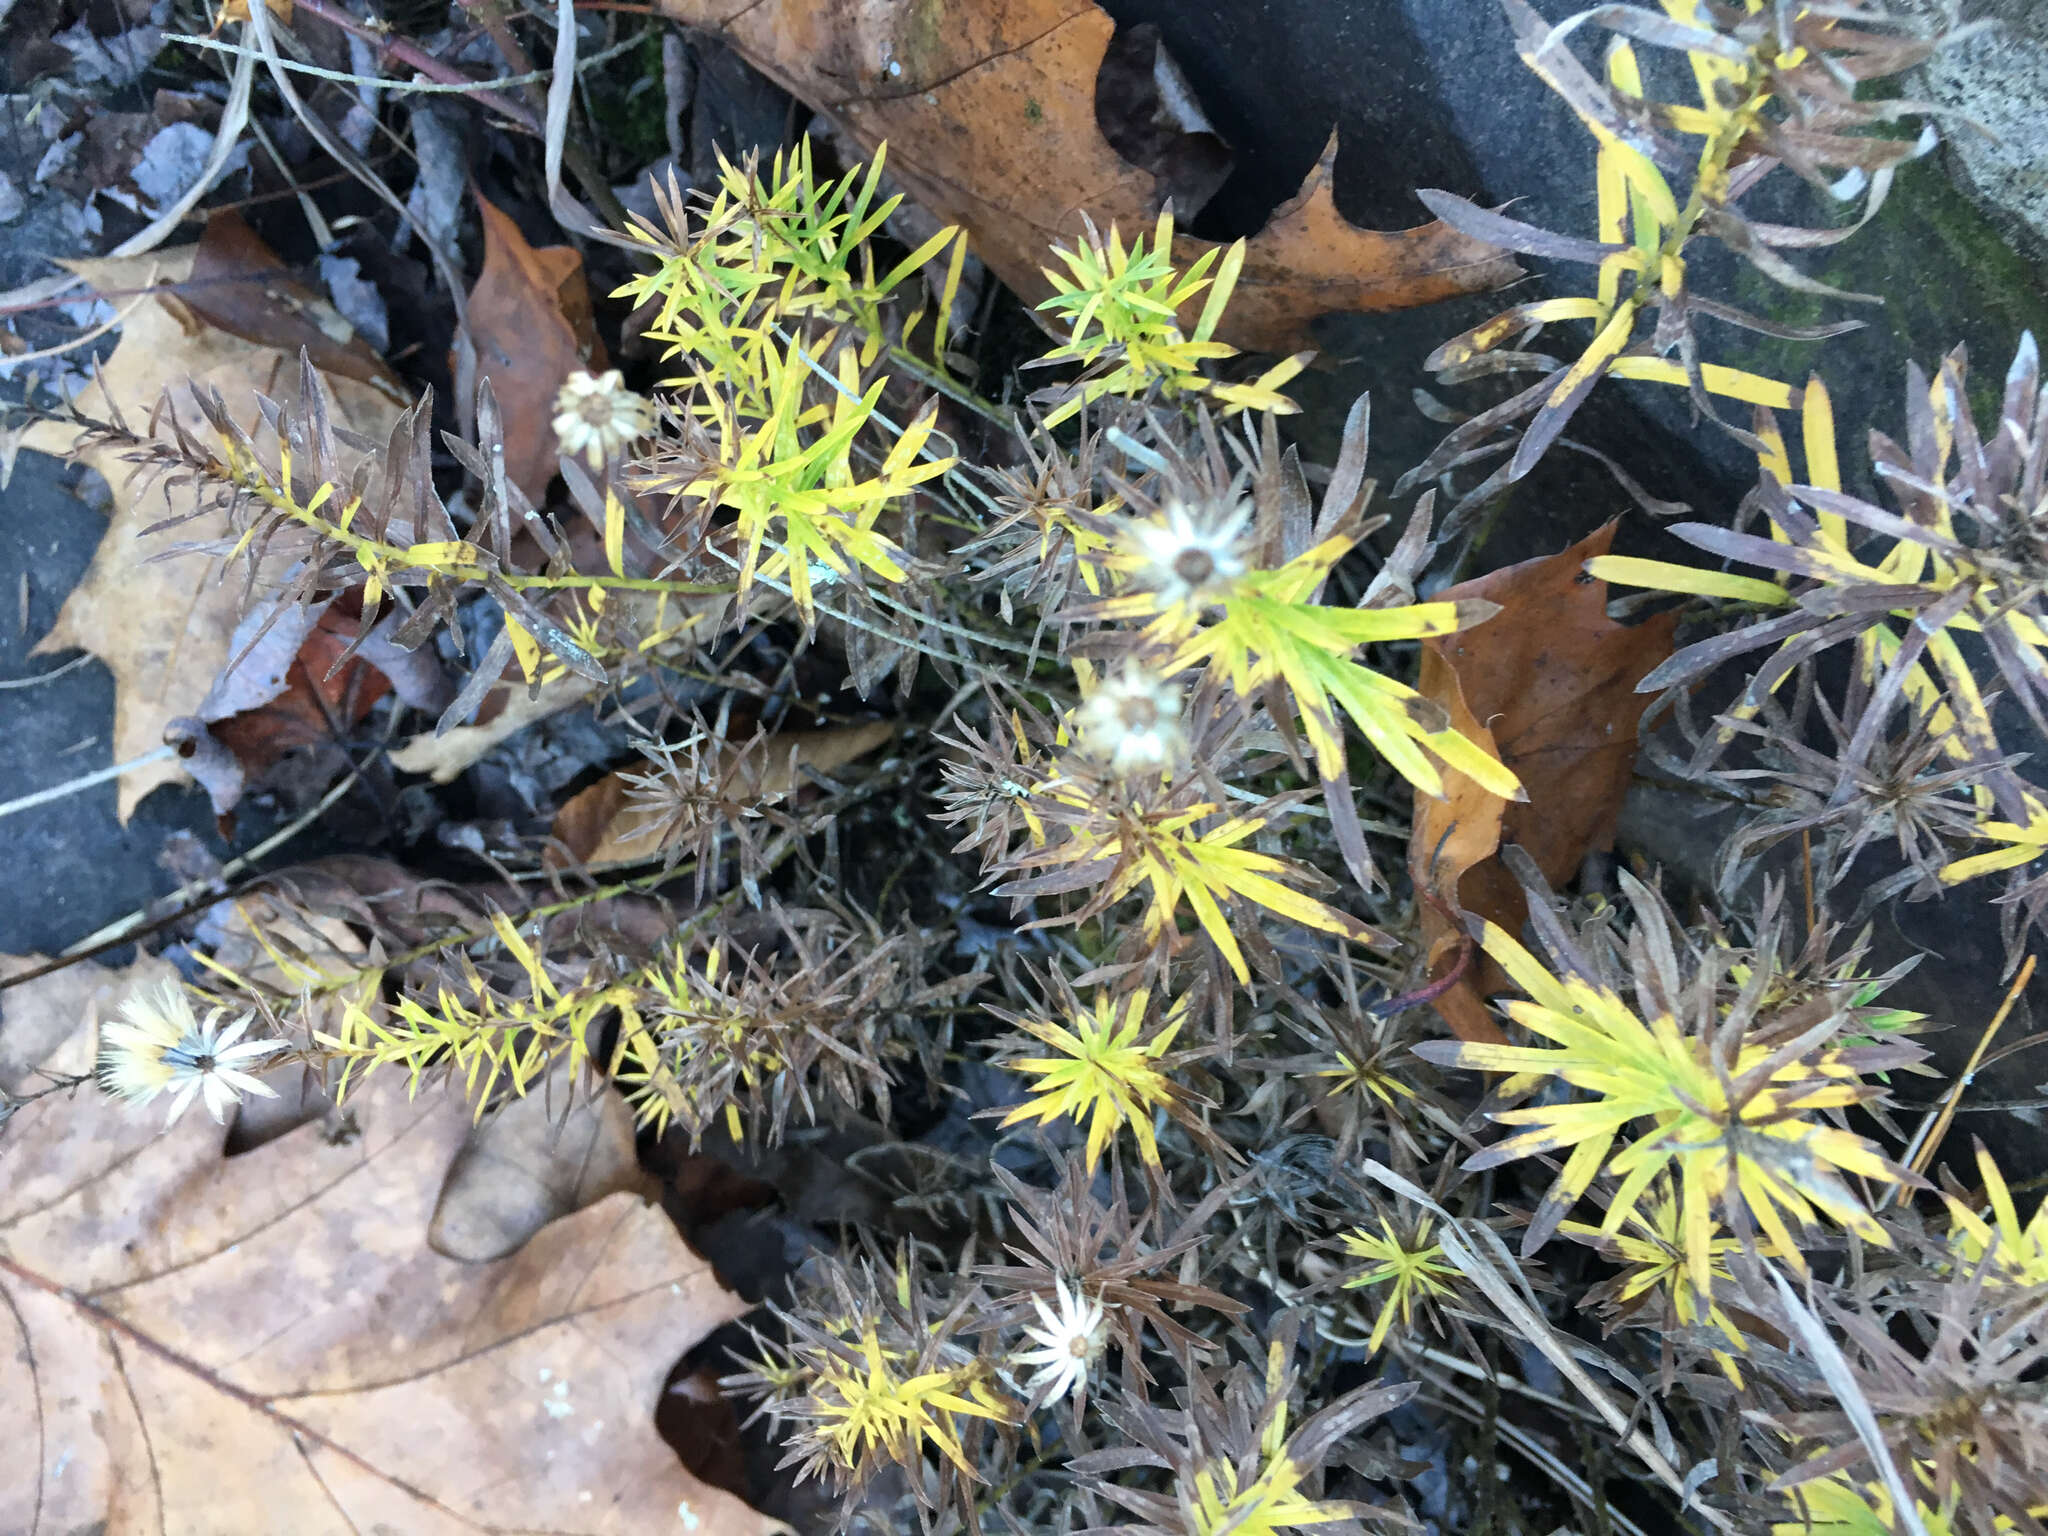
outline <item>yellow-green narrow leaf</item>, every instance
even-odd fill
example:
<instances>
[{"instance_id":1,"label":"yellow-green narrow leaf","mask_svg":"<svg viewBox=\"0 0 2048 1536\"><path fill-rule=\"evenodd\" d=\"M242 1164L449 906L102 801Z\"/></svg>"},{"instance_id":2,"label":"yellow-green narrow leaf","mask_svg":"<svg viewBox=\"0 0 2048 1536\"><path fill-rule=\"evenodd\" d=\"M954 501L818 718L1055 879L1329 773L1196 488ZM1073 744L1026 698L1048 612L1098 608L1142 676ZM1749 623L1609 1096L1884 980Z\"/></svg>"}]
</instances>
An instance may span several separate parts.
<instances>
[{"instance_id":1,"label":"yellow-green narrow leaf","mask_svg":"<svg viewBox=\"0 0 2048 1536\"><path fill-rule=\"evenodd\" d=\"M1587 560L1584 567L1587 574L1617 585L1770 604L1777 607L1790 601L1785 588L1769 581L1638 557L1605 555Z\"/></svg>"}]
</instances>

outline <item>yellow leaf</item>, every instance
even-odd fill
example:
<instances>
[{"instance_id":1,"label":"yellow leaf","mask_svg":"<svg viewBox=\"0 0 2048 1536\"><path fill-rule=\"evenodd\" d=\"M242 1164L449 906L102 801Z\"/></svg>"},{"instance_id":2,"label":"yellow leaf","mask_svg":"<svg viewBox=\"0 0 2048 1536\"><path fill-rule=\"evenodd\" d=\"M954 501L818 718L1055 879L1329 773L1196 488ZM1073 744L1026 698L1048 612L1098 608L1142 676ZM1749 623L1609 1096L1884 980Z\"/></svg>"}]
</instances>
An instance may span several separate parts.
<instances>
[{"instance_id":1,"label":"yellow leaf","mask_svg":"<svg viewBox=\"0 0 2048 1536\"><path fill-rule=\"evenodd\" d=\"M1787 589L1769 581L1649 559L1611 555L1595 557L1585 563L1585 573L1619 585L1779 605L1789 602Z\"/></svg>"},{"instance_id":2,"label":"yellow leaf","mask_svg":"<svg viewBox=\"0 0 2048 1536\"><path fill-rule=\"evenodd\" d=\"M1620 307L1581 356L1561 378L1546 400L1546 408L1561 404L1609 365L1627 343L1632 333L1638 309L1635 301L1631 300Z\"/></svg>"},{"instance_id":3,"label":"yellow leaf","mask_svg":"<svg viewBox=\"0 0 2048 1536\"><path fill-rule=\"evenodd\" d=\"M542 652L536 640L518 620L508 613L505 617L505 626L524 677L530 684L538 678L541 664Z\"/></svg>"},{"instance_id":4,"label":"yellow leaf","mask_svg":"<svg viewBox=\"0 0 2048 1536\"><path fill-rule=\"evenodd\" d=\"M614 575L623 576L624 532L624 505L608 486L606 493L604 543L607 562Z\"/></svg>"},{"instance_id":5,"label":"yellow leaf","mask_svg":"<svg viewBox=\"0 0 2048 1536\"><path fill-rule=\"evenodd\" d=\"M1835 425L1829 392L1818 375L1811 375L1805 390L1802 414L1802 437L1808 485L1837 492L1842 489L1837 451ZM1839 513L1820 511L1816 515L1823 537L1839 547L1846 547L1846 521Z\"/></svg>"},{"instance_id":6,"label":"yellow leaf","mask_svg":"<svg viewBox=\"0 0 2048 1536\"><path fill-rule=\"evenodd\" d=\"M1703 364L1701 370L1706 389L1712 393L1779 410L1789 410L1799 403L1800 392L1783 383L1740 370L1714 364ZM1651 357L1631 357L1618 360L1610 370L1611 376L1687 387L1688 382L1683 365L1667 359Z\"/></svg>"}]
</instances>

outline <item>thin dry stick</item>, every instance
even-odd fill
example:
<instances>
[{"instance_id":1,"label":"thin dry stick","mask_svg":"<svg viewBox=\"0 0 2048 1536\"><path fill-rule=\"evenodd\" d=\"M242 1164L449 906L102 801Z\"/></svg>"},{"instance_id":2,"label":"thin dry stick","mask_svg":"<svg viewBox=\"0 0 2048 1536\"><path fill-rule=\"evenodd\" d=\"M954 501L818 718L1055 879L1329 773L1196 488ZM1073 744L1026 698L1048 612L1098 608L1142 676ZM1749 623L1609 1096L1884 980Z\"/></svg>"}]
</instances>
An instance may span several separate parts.
<instances>
[{"instance_id":1,"label":"thin dry stick","mask_svg":"<svg viewBox=\"0 0 2048 1536\"><path fill-rule=\"evenodd\" d=\"M118 311L111 318L65 342L35 351L19 354L8 359L9 366L61 355L93 341L122 325L150 296L149 285L145 283L145 291L125 308ZM154 267L150 276L154 280Z\"/></svg>"},{"instance_id":2,"label":"thin dry stick","mask_svg":"<svg viewBox=\"0 0 2048 1536\"><path fill-rule=\"evenodd\" d=\"M549 81L553 71L541 68L520 74L470 81L462 77L407 80L367 76L286 59L282 65L288 72L352 86L370 86L390 94L447 94L481 96L512 88ZM261 51L202 35L167 32L165 40L237 57L263 58ZM641 46L644 37L638 35L579 61L579 69L588 70Z\"/></svg>"},{"instance_id":3,"label":"thin dry stick","mask_svg":"<svg viewBox=\"0 0 2048 1536\"><path fill-rule=\"evenodd\" d=\"M2033 975L2037 958L2030 953L2010 987L2001 1005L1982 1034L1964 1071L1956 1078L1938 1110L1925 1119L1908 1149L1906 1165L1915 1174L1923 1176L1951 1125L1963 1094L1969 1087L1993 1040ZM1882 1212L1900 1186L1891 1185L1876 1207Z\"/></svg>"},{"instance_id":4,"label":"thin dry stick","mask_svg":"<svg viewBox=\"0 0 2048 1536\"><path fill-rule=\"evenodd\" d=\"M314 139L333 158L403 218L410 218L406 202L307 105L293 84L276 47L267 5L252 8L245 36L253 41L268 69L276 91ZM421 228L415 232L426 246L454 308L458 335L467 342L467 293L456 257ZM347 13L331 12L317 0L310 0L307 9L341 25Z\"/></svg>"},{"instance_id":5,"label":"thin dry stick","mask_svg":"<svg viewBox=\"0 0 2048 1536\"><path fill-rule=\"evenodd\" d=\"M89 652L83 652L77 656L48 672L20 679L0 680L0 690L14 690L35 687L63 676L97 659ZM24 593L26 593L26 573L23 573Z\"/></svg>"},{"instance_id":6,"label":"thin dry stick","mask_svg":"<svg viewBox=\"0 0 2048 1536\"><path fill-rule=\"evenodd\" d=\"M161 762L177 754L175 746L164 746L130 760L68 780L64 782L0 804L0 819L65 797L119 777L129 772Z\"/></svg>"},{"instance_id":7,"label":"thin dry stick","mask_svg":"<svg viewBox=\"0 0 2048 1536\"><path fill-rule=\"evenodd\" d=\"M526 109L491 87L492 82L477 83L401 36L372 29L346 11L323 0L307 0L301 9L369 43L384 55L435 82L450 85L506 118L511 124L531 134L540 134L540 124Z\"/></svg>"},{"instance_id":8,"label":"thin dry stick","mask_svg":"<svg viewBox=\"0 0 2048 1536\"><path fill-rule=\"evenodd\" d=\"M231 78L229 99L224 106L216 135L200 174L187 190L150 223L109 252L109 257L132 257L154 250L178 227L223 174L244 126L248 123L256 60L245 58L238 61Z\"/></svg>"},{"instance_id":9,"label":"thin dry stick","mask_svg":"<svg viewBox=\"0 0 2048 1536\"><path fill-rule=\"evenodd\" d=\"M213 894L214 888L298 835L329 809L355 783L358 773L352 769L318 804L268 839L223 866L218 875L192 883L133 912L68 947L59 957L0 979L0 992L76 965L108 949L139 939L224 897Z\"/></svg>"}]
</instances>

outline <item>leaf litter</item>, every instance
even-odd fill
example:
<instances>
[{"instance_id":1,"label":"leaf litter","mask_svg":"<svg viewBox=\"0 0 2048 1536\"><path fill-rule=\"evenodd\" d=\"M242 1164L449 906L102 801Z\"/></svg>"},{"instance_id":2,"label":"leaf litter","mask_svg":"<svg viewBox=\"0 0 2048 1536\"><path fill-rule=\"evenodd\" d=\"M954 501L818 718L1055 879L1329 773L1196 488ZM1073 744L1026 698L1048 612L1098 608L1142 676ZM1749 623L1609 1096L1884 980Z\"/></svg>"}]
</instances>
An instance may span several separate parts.
<instances>
[{"instance_id":1,"label":"leaf litter","mask_svg":"<svg viewBox=\"0 0 2048 1536\"><path fill-rule=\"evenodd\" d=\"M190 1116L147 1159L131 1159L135 1124L102 1102L58 1128L55 1103L30 1105L0 1149L0 1165L64 1173L63 1190L43 1204L32 1178L0 1204L0 1260L22 1329L42 1328L44 1365L78 1372L100 1412L72 1485L116 1536L185 1497L211 1522L288 1497L297 1531L334 1515L426 1531L504 1523L566 1530L665 1529L681 1510L691 1530L766 1530L775 1524L689 1482L635 1413L595 1437L582 1434L594 1372L608 1404L643 1400L693 1339L745 1311L647 1210L628 1110L615 1093L580 1099L562 1072L472 1130L453 1098L405 1099L386 1078L249 1153L224 1159L217 1129ZM1140 229L1167 200L1192 213L1216 179L1205 123L1160 116L1150 145L1103 133L1089 103L1111 30L1101 11L1029 0L988 8L937 40L850 5L779 0L745 8L666 0L667 14L721 29L745 55L836 119L856 147L891 140L891 169L936 218L965 222L994 270L1028 300L1045 292L1038 265L1081 213ZM1410 850L1417 887L1444 903L1422 919L1433 975L1451 966L1461 911L1519 929L1525 901L1499 853L1519 844L1555 884L1610 839L1634 750L1634 682L1670 651L1671 616L1629 630L1604 620L1604 587L1577 574L1612 528L1569 551L1441 593L1501 605L1481 644L1425 640L1421 693L1520 776L1529 803L1510 805L1448 769L1443 801L1418 796ZM1250 349L1291 351L1323 312L1404 307L1507 282L1517 270L1500 252L1441 224L1390 234L1351 227L1331 197L1334 138L1296 195L1251 242L1223 337ZM530 245L512 219L478 192L485 265L468 298L469 330L504 419L509 479L538 504L555 474L554 392L572 371L605 365L579 251ZM333 665L357 635L347 599L282 621L253 646L245 619L195 716L248 774L356 722L390 690L416 709L445 681L408 673L405 653ZM324 376L389 395L389 368L232 213L215 215L187 270L191 279L240 278L170 311L188 339L207 328L287 359L304 347ZM419 735L389 761L443 785L531 723L591 699L592 683L574 675L492 689L476 723ZM577 871L658 858L620 769L561 804L551 829ZM749 797L770 802L879 749L892 727L873 724L774 734L748 769ZM0 1063L65 1031L17 1027L25 1009L101 1015L124 982L78 967L12 994ZM1500 1039L1483 1001L1501 980L1480 960L1434 1002L1460 1039ZM152 1507L127 1501L143 1442L160 1460ZM91 1062L89 1027L46 1064L78 1072ZM717 1398L701 1365L676 1390L694 1403ZM308 1318L278 1299L308 1284L318 1303ZM1173 247L1183 266L1213 247L1182 234ZM666 1287L686 1298L666 1312L638 1304ZM551 1465L544 1488L527 1482L537 1450ZM1172 74L1163 48L1137 70ZM205 1458L220 1430L235 1459ZM142 960L136 976L167 974L166 961Z\"/></svg>"},{"instance_id":2,"label":"leaf litter","mask_svg":"<svg viewBox=\"0 0 2048 1536\"><path fill-rule=\"evenodd\" d=\"M1053 243L1072 245L1087 219L1131 234L1150 228L1168 198L1195 189L1126 160L1105 137L1096 116L1097 80L1116 28L1093 0L1011 0L954 10L936 27L921 6L871 6L848 0L662 0L661 12L682 24L718 32L758 69L830 119L869 154L886 139L890 172L927 213L966 229L977 256L1029 306L1053 293L1044 269ZM1393 311L1502 286L1520 273L1503 251L1435 222L1406 231L1372 231L1350 224L1336 209L1331 178L1337 147L1334 133L1314 169L1248 245L1235 297L1216 335L1241 350L1289 354L1309 344L1310 322L1323 313ZM1183 271L1215 245L1182 233L1172 248ZM1183 224L1199 210L1175 204Z\"/></svg>"},{"instance_id":3,"label":"leaf litter","mask_svg":"<svg viewBox=\"0 0 2048 1536\"><path fill-rule=\"evenodd\" d=\"M179 523L173 537L146 535L173 514L161 482L140 483L120 448L89 448L78 457L104 476L114 495L114 513L85 577L66 599L51 631L37 643L35 654L84 648L106 663L115 680L114 761L139 759L163 747L172 720L198 716L217 679L231 662L245 598L239 582L223 580L216 557L172 552L171 544L215 544L227 535L226 517L214 511ZM182 301L181 292L199 262L200 245L140 257L98 259L67 264L97 291L115 294L123 315L120 340L79 404L89 412L117 412L133 421L148 420L168 384L172 409L196 422L196 392L217 392L237 419L255 420L258 396L289 396L299 367L296 339L281 336L291 350L250 341L205 321ZM400 409L386 393L349 376L330 380L338 422L375 441L388 437ZM118 814L124 823L150 790L185 777L177 763L163 760L123 774L118 787ZM77 432L56 420L40 420L23 433L23 445L59 455L70 451ZM315 297L309 311L324 334L347 333L347 322Z\"/></svg>"},{"instance_id":4,"label":"leaf litter","mask_svg":"<svg viewBox=\"0 0 2048 1536\"><path fill-rule=\"evenodd\" d=\"M1457 914L1472 914L1518 933L1528 912L1524 889L1497 854L1505 845L1524 849L1553 889L1571 881L1587 854L1610 849L1635 762L1637 726L1645 704L1635 685L1671 653L1679 614L1671 610L1629 627L1607 618L1605 582L1583 573L1586 560L1606 554L1616 529L1611 522L1557 555L1529 560L1445 589L1438 599L1484 599L1502 607L1481 631L1425 640L1419 690L1450 712L1454 724L1495 750L1522 783L1528 799L1509 803L1454 769L1445 768L1445 798L1416 796L1408 862L1417 890L1428 893L1421 919L1428 971L1440 981L1466 956L1467 967L1433 1002L1459 1039L1500 1043L1503 1039L1484 1002L1509 984L1492 960L1472 954Z\"/></svg>"},{"instance_id":5,"label":"leaf litter","mask_svg":"<svg viewBox=\"0 0 2048 1536\"><path fill-rule=\"evenodd\" d=\"M744 1311L658 1209L606 1179L571 1183L575 1208L523 1235L530 1218L495 1230L524 1240L505 1255L471 1262L439 1253L427 1237L463 1190L464 1156L535 1161L530 1132L477 1145L461 1095L433 1089L413 1098L398 1079L355 1093L342 1117L301 1127L240 1157L223 1157L224 1128L195 1113L169 1129L100 1095L40 1100L17 1112L0 1147L0 1275L11 1339L0 1351L0 1434L37 1473L0 1484L0 1530L100 1530L115 1536L169 1529L454 1532L508 1529L606 1534L687 1528L728 1536L779 1528L691 1476L653 1428L653 1413L671 1364L696 1340ZM96 1055L94 1018L85 1018L42 1066L53 1073L88 1073ZM27 998L9 997L9 1033Z\"/></svg>"}]
</instances>

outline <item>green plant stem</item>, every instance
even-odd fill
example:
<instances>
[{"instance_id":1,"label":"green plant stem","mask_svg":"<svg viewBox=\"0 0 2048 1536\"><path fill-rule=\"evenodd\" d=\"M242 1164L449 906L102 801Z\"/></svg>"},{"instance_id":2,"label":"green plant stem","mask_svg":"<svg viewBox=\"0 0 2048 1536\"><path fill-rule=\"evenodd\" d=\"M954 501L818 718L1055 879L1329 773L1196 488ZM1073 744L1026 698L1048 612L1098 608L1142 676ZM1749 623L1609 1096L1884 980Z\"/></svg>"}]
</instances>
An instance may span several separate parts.
<instances>
[{"instance_id":1,"label":"green plant stem","mask_svg":"<svg viewBox=\"0 0 2048 1536\"><path fill-rule=\"evenodd\" d=\"M304 506L282 486L272 482L267 474L228 463L224 478L313 532L347 547L365 571L378 573L388 583L395 574L424 571L456 581L479 582L495 579L516 591L607 590L644 592L682 596L726 595L736 591L735 584L682 582L665 579L574 573L559 575L508 572L478 564L450 562L441 565L415 558L412 549L354 533L344 525L319 516L319 496ZM344 515L354 515L354 503Z\"/></svg>"}]
</instances>

